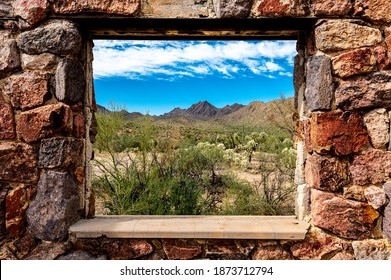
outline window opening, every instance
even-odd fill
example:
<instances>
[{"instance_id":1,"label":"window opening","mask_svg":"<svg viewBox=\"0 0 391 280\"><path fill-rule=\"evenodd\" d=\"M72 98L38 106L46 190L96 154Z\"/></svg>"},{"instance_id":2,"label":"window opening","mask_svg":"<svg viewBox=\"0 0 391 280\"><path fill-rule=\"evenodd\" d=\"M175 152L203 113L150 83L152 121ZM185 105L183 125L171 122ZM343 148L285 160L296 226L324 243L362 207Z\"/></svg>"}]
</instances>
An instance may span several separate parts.
<instances>
[{"instance_id":1,"label":"window opening","mask_svg":"<svg viewBox=\"0 0 391 280\"><path fill-rule=\"evenodd\" d=\"M96 117L98 124L98 132L94 146L95 154L92 183L97 197L96 214L135 215L293 215L296 186L294 182L296 155L293 145L293 59L296 54L295 41L147 41L95 40L93 68L95 95L98 106Z\"/></svg>"}]
</instances>

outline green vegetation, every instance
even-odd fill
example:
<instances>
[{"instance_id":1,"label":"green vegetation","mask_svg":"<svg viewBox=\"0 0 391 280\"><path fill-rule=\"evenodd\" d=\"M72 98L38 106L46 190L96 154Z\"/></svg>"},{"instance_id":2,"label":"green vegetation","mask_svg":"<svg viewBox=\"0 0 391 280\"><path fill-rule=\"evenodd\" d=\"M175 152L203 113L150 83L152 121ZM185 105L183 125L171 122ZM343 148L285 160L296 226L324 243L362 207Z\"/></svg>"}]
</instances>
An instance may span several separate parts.
<instances>
[{"instance_id":1,"label":"green vegetation","mask_svg":"<svg viewBox=\"0 0 391 280\"><path fill-rule=\"evenodd\" d=\"M293 214L295 153L289 133L271 124L258 129L242 126L228 125L222 121L212 120L188 120L184 118L171 118L163 119L146 116L137 119L125 120L122 111L97 114L98 132L95 148L99 152L94 161L94 169L93 186L107 214L184 215L282 215ZM256 180L239 178L239 174L255 175Z\"/></svg>"}]
</instances>

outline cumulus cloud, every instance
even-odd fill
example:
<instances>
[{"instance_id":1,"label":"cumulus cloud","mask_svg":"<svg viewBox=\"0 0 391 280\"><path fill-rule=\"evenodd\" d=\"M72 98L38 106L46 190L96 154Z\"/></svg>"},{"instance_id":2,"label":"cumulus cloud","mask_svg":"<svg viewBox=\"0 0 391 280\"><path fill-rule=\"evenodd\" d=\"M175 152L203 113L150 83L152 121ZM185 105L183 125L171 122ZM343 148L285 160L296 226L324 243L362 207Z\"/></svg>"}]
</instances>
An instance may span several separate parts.
<instances>
[{"instance_id":1,"label":"cumulus cloud","mask_svg":"<svg viewBox=\"0 0 391 280\"><path fill-rule=\"evenodd\" d=\"M94 50L94 79L117 76L132 79L147 79L151 77L172 80L184 77L197 77L201 78L211 75L218 75L224 78L233 78L240 75L260 75L272 78L279 76L292 76L292 69L293 59L296 54L295 42L291 41L132 41L110 40L96 40Z\"/></svg>"}]
</instances>

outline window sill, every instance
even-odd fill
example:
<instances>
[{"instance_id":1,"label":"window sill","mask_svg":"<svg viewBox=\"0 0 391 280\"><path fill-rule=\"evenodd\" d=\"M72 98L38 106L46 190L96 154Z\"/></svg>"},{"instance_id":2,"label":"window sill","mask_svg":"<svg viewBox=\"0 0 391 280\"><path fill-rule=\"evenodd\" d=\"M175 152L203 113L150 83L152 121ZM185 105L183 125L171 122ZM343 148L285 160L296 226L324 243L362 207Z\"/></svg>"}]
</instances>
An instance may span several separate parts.
<instances>
[{"instance_id":1,"label":"window sill","mask_svg":"<svg viewBox=\"0 0 391 280\"><path fill-rule=\"evenodd\" d=\"M70 233L75 235L78 238L97 238L103 236L111 238L171 238L194 239L267 239L290 240L303 240L310 225L303 221L298 220L293 216L98 216L93 219L79 221L70 227Z\"/></svg>"}]
</instances>

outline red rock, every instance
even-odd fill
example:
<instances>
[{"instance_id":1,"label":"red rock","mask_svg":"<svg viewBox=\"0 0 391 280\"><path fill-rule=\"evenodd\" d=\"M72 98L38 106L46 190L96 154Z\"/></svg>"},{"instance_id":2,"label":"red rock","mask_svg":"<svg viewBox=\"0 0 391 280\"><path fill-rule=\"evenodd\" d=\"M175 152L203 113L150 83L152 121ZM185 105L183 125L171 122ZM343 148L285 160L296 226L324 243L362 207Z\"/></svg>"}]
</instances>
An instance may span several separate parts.
<instances>
[{"instance_id":1,"label":"red rock","mask_svg":"<svg viewBox=\"0 0 391 280\"><path fill-rule=\"evenodd\" d=\"M14 237L20 237L23 233L25 229L26 225L26 221L25 216L28 205L29 204L27 200L26 191L21 187L17 187L10 192L7 196L6 201L6 227L9 233Z\"/></svg>"},{"instance_id":2,"label":"red rock","mask_svg":"<svg viewBox=\"0 0 391 280\"><path fill-rule=\"evenodd\" d=\"M377 184L382 183L391 178L391 152L387 152L378 150L367 150L361 152L354 157L350 169L352 175L353 183L359 185L373 184Z\"/></svg>"},{"instance_id":3,"label":"red rock","mask_svg":"<svg viewBox=\"0 0 391 280\"><path fill-rule=\"evenodd\" d=\"M72 113L70 107L61 103L52 105L48 105L31 110L21 113L18 120L16 129L18 136L22 139L27 142L33 142L43 138L52 136L57 133L62 132L69 132L72 128Z\"/></svg>"},{"instance_id":4,"label":"red rock","mask_svg":"<svg viewBox=\"0 0 391 280\"><path fill-rule=\"evenodd\" d=\"M344 78L354 75L361 74L373 71L375 67L376 63L376 58L374 52L371 48L362 48L346 53L342 54L333 58L332 62L334 73L338 76Z\"/></svg>"},{"instance_id":5,"label":"red rock","mask_svg":"<svg viewBox=\"0 0 391 280\"><path fill-rule=\"evenodd\" d=\"M306 1L300 0L256 0L253 6L252 12L253 16L257 17L261 17L290 16L303 16L307 14L308 10L307 6Z\"/></svg>"},{"instance_id":6,"label":"red rock","mask_svg":"<svg viewBox=\"0 0 391 280\"><path fill-rule=\"evenodd\" d=\"M64 243L52 242L43 242L35 248L30 254L26 256L25 260L54 260L65 253L66 251L66 247Z\"/></svg>"},{"instance_id":7,"label":"red rock","mask_svg":"<svg viewBox=\"0 0 391 280\"><path fill-rule=\"evenodd\" d=\"M313 150L319 153L326 153L330 152L337 155L348 155L359 151L361 147L365 146L368 142L368 138L367 131L364 129L363 120L360 114L355 112L349 112L331 111L333 112L317 113L313 113L311 120L311 142Z\"/></svg>"},{"instance_id":8,"label":"red rock","mask_svg":"<svg viewBox=\"0 0 391 280\"><path fill-rule=\"evenodd\" d=\"M268 246L257 247L252 255L252 259L255 260L293 260L294 258L289 251L285 250L281 245L272 245Z\"/></svg>"},{"instance_id":9,"label":"red rock","mask_svg":"<svg viewBox=\"0 0 391 280\"><path fill-rule=\"evenodd\" d=\"M36 245L35 239L34 238L31 234L27 233L21 238L13 243L14 246L16 250L17 257L20 259L24 258L25 256L31 252Z\"/></svg>"},{"instance_id":10,"label":"red rock","mask_svg":"<svg viewBox=\"0 0 391 280\"><path fill-rule=\"evenodd\" d=\"M0 117L1 115L0 122L0 140L4 140L11 139L15 138L16 135L15 130L15 125L14 118L13 109L11 105L6 103L5 102L1 94L0 95Z\"/></svg>"},{"instance_id":11,"label":"red rock","mask_svg":"<svg viewBox=\"0 0 391 280\"><path fill-rule=\"evenodd\" d=\"M198 245L193 245L188 242L181 240L177 240L165 239L167 240L163 240L163 248L166 255L169 260L188 260L200 255L202 252L201 247Z\"/></svg>"},{"instance_id":12,"label":"red rock","mask_svg":"<svg viewBox=\"0 0 391 280\"><path fill-rule=\"evenodd\" d=\"M376 226L376 222L379 216L379 213L366 203L359 202L346 199L339 195L332 193L325 192L313 189L311 195L313 224L318 227L327 230L340 237L350 239L363 239L369 236Z\"/></svg>"},{"instance_id":13,"label":"red rock","mask_svg":"<svg viewBox=\"0 0 391 280\"><path fill-rule=\"evenodd\" d=\"M391 53L391 27L388 27L384 29L385 39L388 51L390 51Z\"/></svg>"},{"instance_id":14,"label":"red rock","mask_svg":"<svg viewBox=\"0 0 391 280\"><path fill-rule=\"evenodd\" d=\"M206 257L209 259L248 259L250 254L255 247L255 243L251 241L239 240L208 240L206 248Z\"/></svg>"},{"instance_id":15,"label":"red rock","mask_svg":"<svg viewBox=\"0 0 391 280\"><path fill-rule=\"evenodd\" d=\"M344 252L340 252L338 253L329 260L355 260L354 256L350 253Z\"/></svg>"},{"instance_id":16,"label":"red rock","mask_svg":"<svg viewBox=\"0 0 391 280\"><path fill-rule=\"evenodd\" d=\"M29 71L27 71L20 74L16 74L11 76L8 81L7 88L7 93L11 101L12 105L16 108L20 108L23 110L30 109L38 106L44 104L44 102L50 98L49 87L49 75L44 73Z\"/></svg>"},{"instance_id":17,"label":"red rock","mask_svg":"<svg viewBox=\"0 0 391 280\"><path fill-rule=\"evenodd\" d=\"M390 67L390 62L387 51L387 48L383 46L379 46L374 49L374 50L377 62L377 66L378 70L388 70Z\"/></svg>"},{"instance_id":18,"label":"red rock","mask_svg":"<svg viewBox=\"0 0 391 280\"><path fill-rule=\"evenodd\" d=\"M81 113L75 113L73 119L73 135L78 138L82 138L85 134L85 122L84 115Z\"/></svg>"},{"instance_id":19,"label":"red rock","mask_svg":"<svg viewBox=\"0 0 391 280\"><path fill-rule=\"evenodd\" d=\"M75 169L74 175L76 179L79 184L83 184L84 182L85 171L84 167L79 167Z\"/></svg>"},{"instance_id":20,"label":"red rock","mask_svg":"<svg viewBox=\"0 0 391 280\"><path fill-rule=\"evenodd\" d=\"M290 249L293 256L301 260L319 260L327 258L331 253L341 251L346 245L348 243L331 235L326 234L318 229L313 230L306 234L305 240L296 243L292 245Z\"/></svg>"},{"instance_id":21,"label":"red rock","mask_svg":"<svg viewBox=\"0 0 391 280\"><path fill-rule=\"evenodd\" d=\"M311 140L311 123L310 119L306 119L304 122L304 127L305 145L307 153L311 153L313 150Z\"/></svg>"},{"instance_id":22,"label":"red rock","mask_svg":"<svg viewBox=\"0 0 391 280\"><path fill-rule=\"evenodd\" d=\"M135 259L149 254L153 251L153 247L147 242L143 240L133 239L125 240L115 240L105 243L102 247L103 251L111 258L109 259L118 260L126 260Z\"/></svg>"},{"instance_id":23,"label":"red rock","mask_svg":"<svg viewBox=\"0 0 391 280\"><path fill-rule=\"evenodd\" d=\"M305 174L306 182L310 187L315 188L321 190L334 192L338 191L343 187L351 182L351 179L349 169L349 165L347 161L342 159L336 158L329 158L321 155L313 154L307 158L305 165Z\"/></svg>"},{"instance_id":24,"label":"red rock","mask_svg":"<svg viewBox=\"0 0 391 280\"><path fill-rule=\"evenodd\" d=\"M72 14L97 12L100 13L120 15L125 15L130 16L135 14L140 9L141 1L139 0L80 0L76 1L72 0L60 0L55 3L54 7L55 13L60 14Z\"/></svg>"},{"instance_id":25,"label":"red rock","mask_svg":"<svg viewBox=\"0 0 391 280\"><path fill-rule=\"evenodd\" d=\"M384 185L384 190L390 202L388 203L384 209L383 216L383 222L382 229L385 235L391 243L391 182L386 182Z\"/></svg>"},{"instance_id":26,"label":"red rock","mask_svg":"<svg viewBox=\"0 0 391 280\"><path fill-rule=\"evenodd\" d=\"M27 183L35 183L38 179L38 171L37 167L38 163L38 157L37 153L34 148L26 144L18 143L0 143L0 181L20 182Z\"/></svg>"},{"instance_id":27,"label":"red rock","mask_svg":"<svg viewBox=\"0 0 391 280\"><path fill-rule=\"evenodd\" d=\"M386 0L356 0L355 5L355 14L371 20L375 22L386 23L390 23L391 21L391 15L389 11L391 10L391 2Z\"/></svg>"},{"instance_id":28,"label":"red rock","mask_svg":"<svg viewBox=\"0 0 391 280\"><path fill-rule=\"evenodd\" d=\"M13 6L15 15L20 17L25 20L30 24L34 25L44 19L48 13L50 4L49 1L45 0L16 0L13 2Z\"/></svg>"},{"instance_id":29,"label":"red rock","mask_svg":"<svg viewBox=\"0 0 391 280\"><path fill-rule=\"evenodd\" d=\"M323 15L338 16L343 16L348 14L352 9L352 4L350 0L313 0L311 9L314 15L319 16Z\"/></svg>"},{"instance_id":30,"label":"red rock","mask_svg":"<svg viewBox=\"0 0 391 280\"><path fill-rule=\"evenodd\" d=\"M391 74L387 70L364 76L359 76L349 80L341 81L335 92L336 105L344 110L355 110L376 107L384 107L386 108L391 106L391 82L390 84Z\"/></svg>"}]
</instances>

